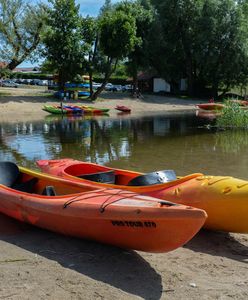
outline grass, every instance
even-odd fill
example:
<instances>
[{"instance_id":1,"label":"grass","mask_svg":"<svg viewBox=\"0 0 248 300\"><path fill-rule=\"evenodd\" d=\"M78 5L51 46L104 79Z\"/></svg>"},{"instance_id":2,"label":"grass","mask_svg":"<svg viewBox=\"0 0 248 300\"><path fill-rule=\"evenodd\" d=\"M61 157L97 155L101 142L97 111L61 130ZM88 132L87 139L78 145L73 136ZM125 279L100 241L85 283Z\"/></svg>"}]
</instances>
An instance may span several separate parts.
<instances>
[{"instance_id":1,"label":"grass","mask_svg":"<svg viewBox=\"0 0 248 300\"><path fill-rule=\"evenodd\" d=\"M226 102L226 104L223 110L222 109L222 113L218 118L217 116L216 125L219 128L248 128L248 110L236 103Z\"/></svg>"}]
</instances>

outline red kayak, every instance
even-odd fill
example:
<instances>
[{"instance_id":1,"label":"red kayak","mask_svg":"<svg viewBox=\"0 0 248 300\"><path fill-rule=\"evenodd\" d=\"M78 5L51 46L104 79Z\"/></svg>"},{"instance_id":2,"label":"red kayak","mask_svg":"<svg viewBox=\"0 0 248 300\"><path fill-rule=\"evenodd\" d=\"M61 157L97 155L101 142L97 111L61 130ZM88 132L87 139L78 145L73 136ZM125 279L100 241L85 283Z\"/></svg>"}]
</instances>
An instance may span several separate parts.
<instances>
[{"instance_id":1,"label":"red kayak","mask_svg":"<svg viewBox=\"0 0 248 300\"><path fill-rule=\"evenodd\" d=\"M244 100L228 100L228 102L235 103L236 103L241 106L248 106L248 101Z\"/></svg>"},{"instance_id":2,"label":"red kayak","mask_svg":"<svg viewBox=\"0 0 248 300\"><path fill-rule=\"evenodd\" d=\"M125 106L122 106L118 105L114 108L117 110L124 112L131 112L131 109Z\"/></svg>"},{"instance_id":3,"label":"red kayak","mask_svg":"<svg viewBox=\"0 0 248 300\"><path fill-rule=\"evenodd\" d=\"M222 110L225 106L226 105L219 103L201 103L203 104L199 104L195 105L200 109L205 110L213 110L211 111Z\"/></svg>"}]
</instances>

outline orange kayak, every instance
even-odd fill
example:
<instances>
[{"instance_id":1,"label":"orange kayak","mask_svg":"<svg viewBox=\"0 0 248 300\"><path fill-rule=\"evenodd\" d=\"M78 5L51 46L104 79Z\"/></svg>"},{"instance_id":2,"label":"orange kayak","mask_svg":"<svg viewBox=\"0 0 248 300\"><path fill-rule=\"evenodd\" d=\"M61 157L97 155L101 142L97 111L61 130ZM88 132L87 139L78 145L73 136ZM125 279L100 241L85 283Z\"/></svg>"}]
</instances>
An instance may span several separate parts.
<instances>
[{"instance_id":1,"label":"orange kayak","mask_svg":"<svg viewBox=\"0 0 248 300\"><path fill-rule=\"evenodd\" d=\"M225 106L224 104L220 103L201 103L203 104L199 104L195 105L200 109L205 110L212 110L216 111L217 110L222 110Z\"/></svg>"},{"instance_id":2,"label":"orange kayak","mask_svg":"<svg viewBox=\"0 0 248 300\"><path fill-rule=\"evenodd\" d=\"M83 182L95 187L108 187L131 191L140 194L147 195L158 198L195 207L206 211L208 217L204 225L205 228L230 232L248 233L248 181L226 176L206 176L200 173L191 174L183 177L177 177L175 173L171 170L154 172L146 174L127 170L117 169L90 163L82 162L70 159L64 159L60 160L42 160L37 162L38 166L45 172L52 174L61 176L75 182Z\"/></svg>"},{"instance_id":3,"label":"orange kayak","mask_svg":"<svg viewBox=\"0 0 248 300\"><path fill-rule=\"evenodd\" d=\"M125 248L151 252L165 252L173 250L181 246L191 239L200 229L204 223L207 216L204 211L182 205L177 205L173 203L150 197L138 195L132 192L108 188L97 188L86 184L73 182L62 178L36 172L24 168L18 167L12 162L0 162L0 212L21 221L63 234L102 242Z\"/></svg>"}]
</instances>

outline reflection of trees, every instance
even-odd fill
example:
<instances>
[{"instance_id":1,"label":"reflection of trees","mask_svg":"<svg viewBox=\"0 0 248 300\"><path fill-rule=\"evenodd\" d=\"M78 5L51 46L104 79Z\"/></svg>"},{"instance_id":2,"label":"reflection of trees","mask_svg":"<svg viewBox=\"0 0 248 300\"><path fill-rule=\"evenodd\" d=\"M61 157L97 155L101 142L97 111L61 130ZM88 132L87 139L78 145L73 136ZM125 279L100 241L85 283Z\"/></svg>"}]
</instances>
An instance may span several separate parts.
<instances>
[{"instance_id":1,"label":"reflection of trees","mask_svg":"<svg viewBox=\"0 0 248 300\"><path fill-rule=\"evenodd\" d=\"M4 132L5 132L4 126L2 125L0 125L0 148L4 155L5 156L7 156L9 160L13 160L17 162L17 163L21 163L24 166L29 166L33 163L32 162L27 160L26 157L15 149L12 148L6 141ZM11 129L14 127L12 126L7 126L7 128ZM15 127L17 126L15 125L14 125Z\"/></svg>"},{"instance_id":2,"label":"reflection of trees","mask_svg":"<svg viewBox=\"0 0 248 300\"><path fill-rule=\"evenodd\" d=\"M227 130L229 131L224 131L216 133L215 137L216 141L216 145L221 148L223 152L227 153L231 153L235 154L239 153L244 150L245 151L247 151L248 141L248 132L244 130Z\"/></svg>"},{"instance_id":3,"label":"reflection of trees","mask_svg":"<svg viewBox=\"0 0 248 300\"><path fill-rule=\"evenodd\" d=\"M56 116L53 118L46 118L44 122L34 122L29 124L36 136L38 135L42 136L41 142L45 144L45 154L39 153L37 155L39 159L52 158L60 158L67 157L99 163L104 163L116 161L135 155L138 161L142 161L150 152L150 157L154 157L157 151L156 147L163 152L161 140L164 143L165 138L169 139L175 135L175 131L178 136L187 134L187 128L194 127L194 121L191 116L186 118L182 117L149 117L133 119L129 118L125 119L114 119L94 118L90 119L80 118L63 118ZM35 162L30 162L25 157L25 153L19 153L18 150L14 150L0 139L2 150L6 153L11 153L16 160L29 166ZM12 138L17 134L16 129L19 124L1 124L11 132ZM30 136L30 132L23 130L17 133L25 140L26 136ZM192 128L188 131L192 134Z\"/></svg>"},{"instance_id":4,"label":"reflection of trees","mask_svg":"<svg viewBox=\"0 0 248 300\"><path fill-rule=\"evenodd\" d=\"M86 160L89 160L93 162L103 163L108 161L117 160L121 157L130 154L132 151L132 145L138 141L136 140L142 140L152 134L152 122L144 124L139 120L122 119L118 120L108 120L96 119L88 120L78 119L70 120L66 119L51 119L47 124L48 128L47 132L43 133L44 137L47 141L47 150L51 156L55 158L64 157L69 157Z\"/></svg>"}]
</instances>

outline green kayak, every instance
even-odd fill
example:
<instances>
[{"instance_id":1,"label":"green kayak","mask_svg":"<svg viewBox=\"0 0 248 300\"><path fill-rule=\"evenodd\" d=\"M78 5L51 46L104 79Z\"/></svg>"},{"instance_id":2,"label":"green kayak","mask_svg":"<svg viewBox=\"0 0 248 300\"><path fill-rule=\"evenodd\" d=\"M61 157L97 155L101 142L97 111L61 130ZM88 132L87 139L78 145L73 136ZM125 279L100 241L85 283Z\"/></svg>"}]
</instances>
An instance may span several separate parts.
<instances>
[{"instance_id":1,"label":"green kayak","mask_svg":"<svg viewBox=\"0 0 248 300\"><path fill-rule=\"evenodd\" d=\"M67 110L63 109L50 105L47 105L43 106L42 110L43 110L50 113L55 114L67 114Z\"/></svg>"}]
</instances>

